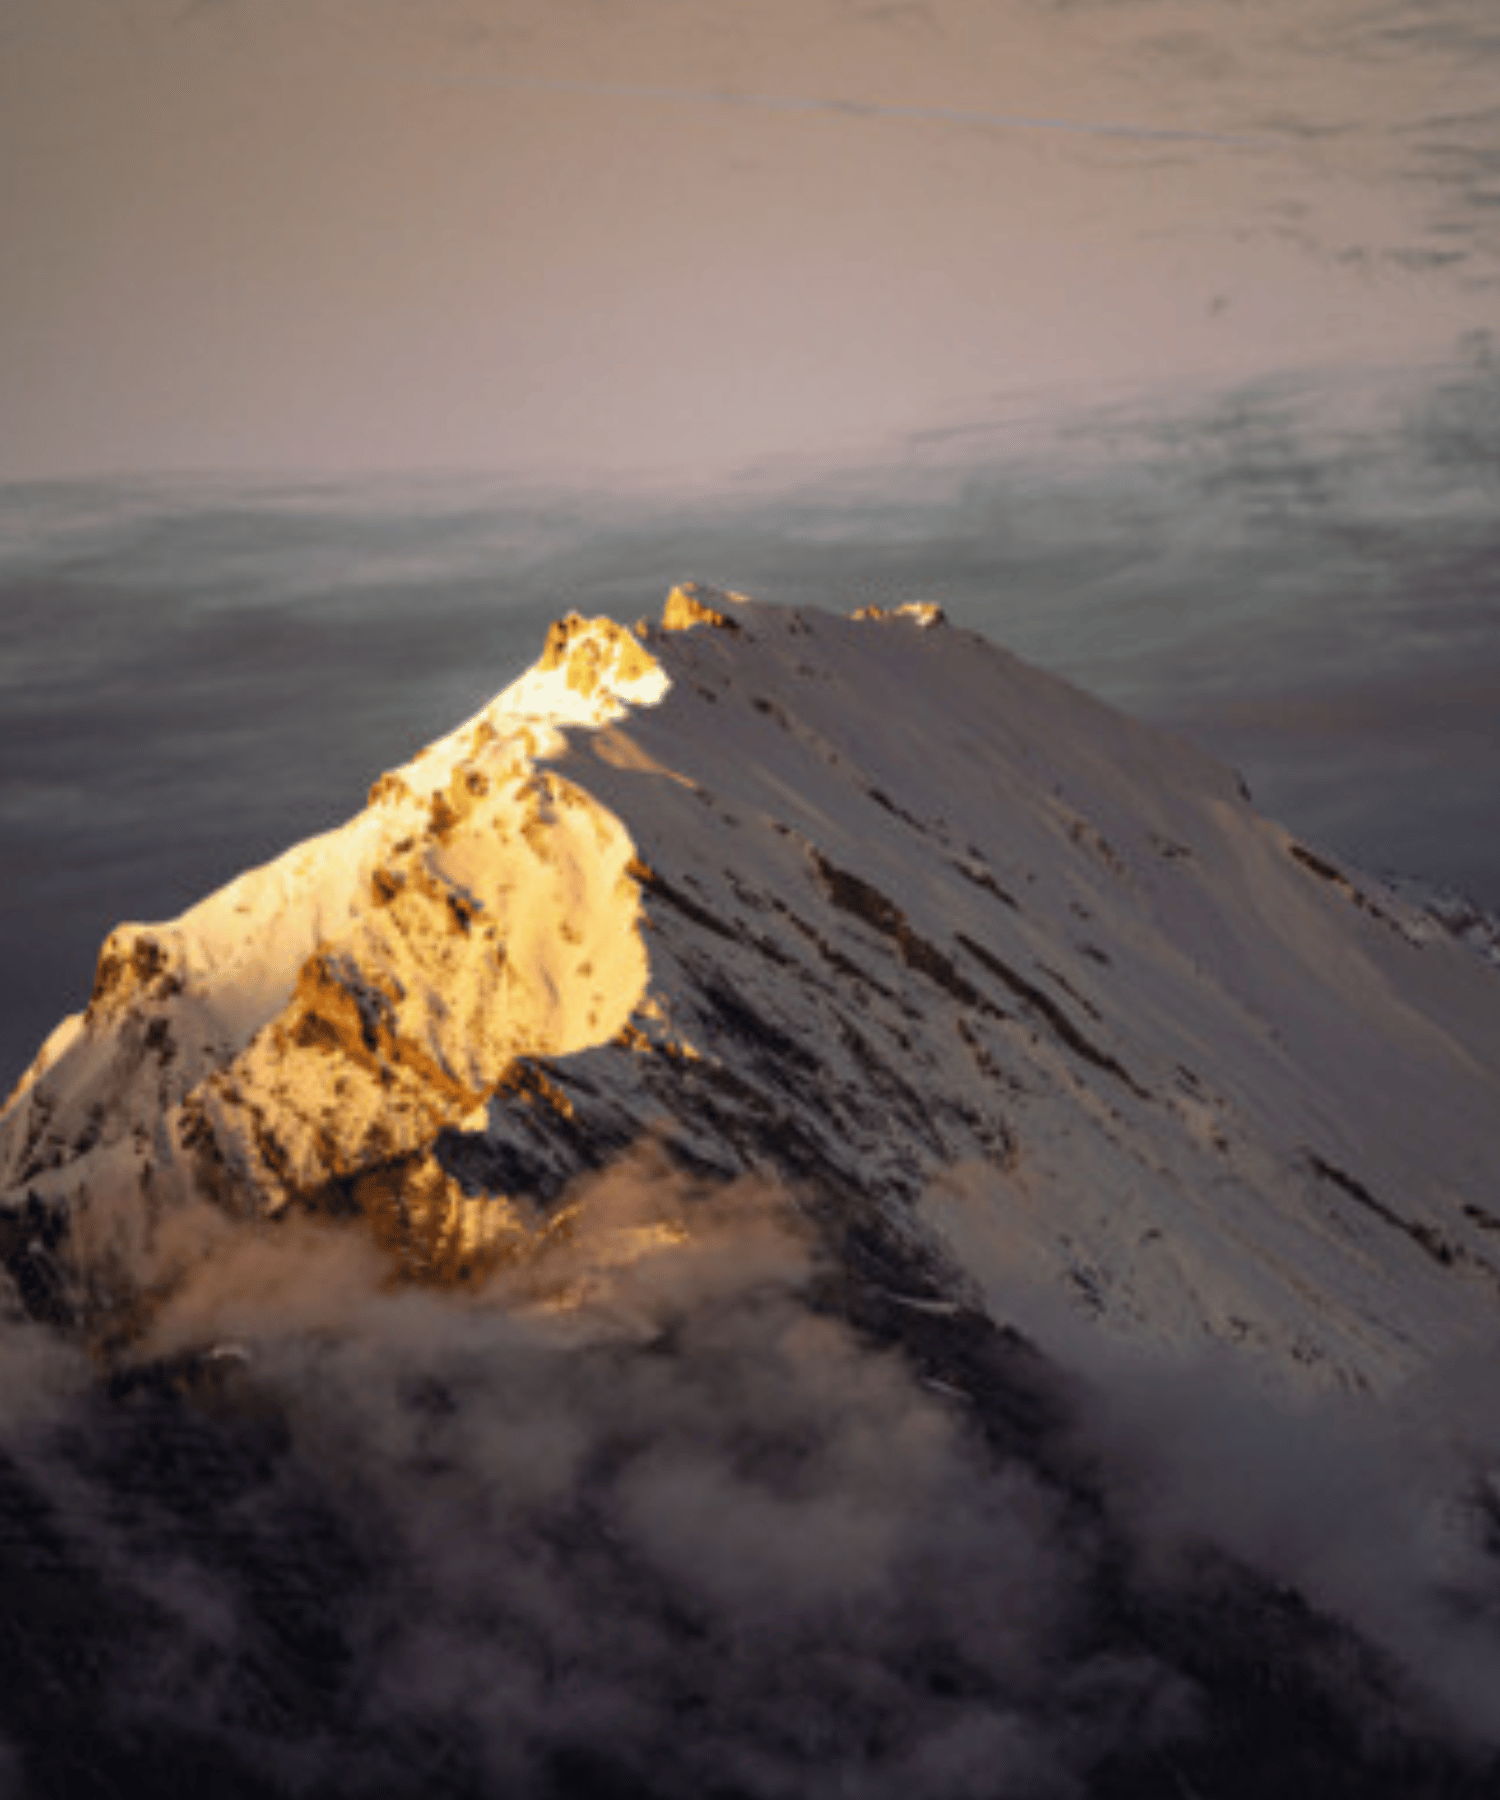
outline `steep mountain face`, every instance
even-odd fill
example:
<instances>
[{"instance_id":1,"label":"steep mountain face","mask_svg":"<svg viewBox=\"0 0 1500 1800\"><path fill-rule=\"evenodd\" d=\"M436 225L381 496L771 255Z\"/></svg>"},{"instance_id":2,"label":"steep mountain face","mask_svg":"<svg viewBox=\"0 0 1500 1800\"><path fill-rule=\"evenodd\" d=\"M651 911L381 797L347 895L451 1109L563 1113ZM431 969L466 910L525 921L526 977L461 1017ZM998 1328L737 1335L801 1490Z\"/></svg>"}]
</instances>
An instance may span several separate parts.
<instances>
[{"instance_id":1,"label":"steep mountain face","mask_svg":"<svg viewBox=\"0 0 1500 1800\"><path fill-rule=\"evenodd\" d=\"M461 1281L534 1243L563 1184L651 1132L680 1163L722 1175L769 1167L803 1184L838 1230L955 1260L924 1199L946 1182L1013 1266L1125 1336L1232 1343L1299 1380L1381 1388L1491 1319L1500 1295L1500 977L1408 903L1327 861L1255 814L1233 776L1187 745L1140 727L922 610L841 620L684 588L656 627L569 620L555 627L539 665L464 727L377 783L363 815L227 887L170 925L121 927L105 945L89 1010L56 1032L4 1111L0 1165L12 1266L37 1305L104 1304L121 1273L110 1235L205 1192L239 1214L302 1206L363 1213L412 1276ZM69 1277L63 1235L87 1248Z\"/></svg>"},{"instance_id":2,"label":"steep mountain face","mask_svg":"<svg viewBox=\"0 0 1500 1800\"><path fill-rule=\"evenodd\" d=\"M367 811L349 825L237 880L170 926L120 928L104 945L89 1010L57 1031L8 1106L3 1127L4 1190L37 1209L62 1204L73 1236L107 1214L116 1222L138 1199L143 1216L207 1193L232 1210L275 1213L294 1200L317 1204L353 1196L381 1230L442 1242L451 1260L475 1236L492 1246L513 1229L505 1199L475 1210L431 1158L438 1134L468 1118L527 1056L571 1053L621 1031L646 990L647 971L625 829L586 794L552 772L545 759L566 750L563 726L601 727L633 701L651 703L666 690L666 676L630 635L608 625L580 634L559 626L539 666L475 721L374 786ZM89 1262L89 1278L108 1289L118 1260L102 1242ZM413 1197L398 1219L383 1198L394 1174Z\"/></svg>"},{"instance_id":3,"label":"steep mountain face","mask_svg":"<svg viewBox=\"0 0 1500 1800\"><path fill-rule=\"evenodd\" d=\"M0 1340L0 1793L171 1792L183 1777L232 1795L847 1796L909 1800L1494 1793L1500 1438L1486 1376L1500 1293L1500 974L1472 928L1332 862L1256 814L1234 776L1188 745L1136 725L921 608L842 619L684 587L656 625L563 620L534 668L470 722L376 783L364 813L160 925L122 925L105 944L89 1009L58 1027L0 1115L0 1254L13 1289Z\"/></svg>"},{"instance_id":4,"label":"steep mountain face","mask_svg":"<svg viewBox=\"0 0 1500 1800\"><path fill-rule=\"evenodd\" d=\"M539 1228L533 1204L650 1129L682 1161L723 1174L769 1165L857 1208L862 1232L922 1238L917 1202L956 1168L1004 1205L1013 1251L1119 1330L1244 1342L1326 1379L1377 1386L1493 1310L1500 1287L1500 1207L1493 1156L1500 1105L1500 983L1392 896L1377 894L1255 816L1230 776L1185 745L1150 734L927 614L840 620L678 591L660 628L564 622L535 669L468 725L377 784L360 818L234 883L168 927L122 927L105 946L89 1011L56 1032L5 1111L0 1152L6 1206L69 1221L76 1237L139 1193L143 1218L204 1191L238 1211L305 1205L362 1211L412 1274L460 1279L523 1247ZM87 1263L95 1283L112 1279L107 1242Z\"/></svg>"}]
</instances>

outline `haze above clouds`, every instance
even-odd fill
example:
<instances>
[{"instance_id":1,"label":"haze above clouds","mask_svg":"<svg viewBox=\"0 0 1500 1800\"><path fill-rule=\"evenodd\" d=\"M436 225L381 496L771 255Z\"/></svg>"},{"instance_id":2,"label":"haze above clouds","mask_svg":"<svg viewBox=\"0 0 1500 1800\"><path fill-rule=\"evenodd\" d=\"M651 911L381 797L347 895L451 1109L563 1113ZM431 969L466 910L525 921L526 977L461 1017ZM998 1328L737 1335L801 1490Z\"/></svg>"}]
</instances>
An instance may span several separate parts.
<instances>
[{"instance_id":1,"label":"haze above clouds","mask_svg":"<svg viewBox=\"0 0 1500 1800\"><path fill-rule=\"evenodd\" d=\"M1493 319L1500 218L1500 108L1494 104L1497 36L1481 0L1375 4L1145 0L1139 5L967 0L771 0L753 7L666 0L603 7L588 0L362 0L11 0L0 79L1 384L7 420L0 478L137 470L488 467L568 477L721 479L753 457L849 453L902 430L988 417L1023 394L1052 406L1118 383L1208 384L1331 359L1432 360Z\"/></svg>"}]
</instances>

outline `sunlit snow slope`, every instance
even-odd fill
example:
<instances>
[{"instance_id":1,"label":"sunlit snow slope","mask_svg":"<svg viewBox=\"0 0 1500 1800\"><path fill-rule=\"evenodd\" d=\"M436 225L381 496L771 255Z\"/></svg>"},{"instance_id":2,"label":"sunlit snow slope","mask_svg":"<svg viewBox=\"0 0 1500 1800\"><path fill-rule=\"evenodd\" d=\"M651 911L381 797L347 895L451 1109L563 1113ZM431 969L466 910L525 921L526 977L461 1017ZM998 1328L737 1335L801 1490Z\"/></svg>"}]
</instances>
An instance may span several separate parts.
<instances>
[{"instance_id":1,"label":"sunlit snow slope","mask_svg":"<svg viewBox=\"0 0 1500 1800\"><path fill-rule=\"evenodd\" d=\"M777 1170L847 1247L893 1247L960 1291L1003 1269L1125 1337L1231 1343L1296 1381L1380 1387L1493 1322L1500 1302L1500 973L1413 905L1301 846L1253 811L1234 776L1186 743L1140 726L922 609L850 619L677 589L661 626L564 621L534 669L465 726L378 783L359 818L231 884L170 925L120 927L105 945L89 1010L58 1029L0 1117L5 1259L34 1312L111 1303L112 1246L197 1194L249 1214L302 1206L363 1213L412 1275L460 1281L533 1241L567 1178L651 1132L676 1157L704 1171Z\"/></svg>"}]
</instances>

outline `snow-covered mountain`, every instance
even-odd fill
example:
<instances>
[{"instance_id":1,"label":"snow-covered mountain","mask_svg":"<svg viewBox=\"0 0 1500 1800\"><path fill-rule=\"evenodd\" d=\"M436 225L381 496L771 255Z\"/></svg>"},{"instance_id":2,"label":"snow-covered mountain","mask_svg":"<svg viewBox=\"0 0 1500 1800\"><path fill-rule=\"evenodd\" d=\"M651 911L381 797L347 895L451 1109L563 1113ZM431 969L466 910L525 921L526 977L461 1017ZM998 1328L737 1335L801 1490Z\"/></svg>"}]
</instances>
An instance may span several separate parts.
<instances>
[{"instance_id":1,"label":"snow-covered mountain","mask_svg":"<svg viewBox=\"0 0 1500 1800\"><path fill-rule=\"evenodd\" d=\"M462 1280L533 1242L564 1183L649 1132L689 1167L726 1175L770 1167L802 1184L853 1233L935 1250L934 1188L957 1191L971 1235L1003 1233L1008 1261L1123 1337L1233 1343L1299 1381L1382 1388L1494 1319L1500 1295L1500 977L1410 906L1258 818L1233 776L1185 743L1142 728L921 609L845 620L681 588L658 626L569 619L554 628L539 664L467 724L379 782L352 823L244 876L169 925L120 927L105 945L89 1010L59 1027L9 1103L0 1130L0 1188L7 1208L84 1221L136 1192L147 1215L204 1192L240 1213L304 1206L363 1213L412 1275ZM50 1285L17 1244L22 1284Z\"/></svg>"},{"instance_id":2,"label":"snow-covered mountain","mask_svg":"<svg viewBox=\"0 0 1500 1800\"><path fill-rule=\"evenodd\" d=\"M0 1354L45 1388L57 1344L86 1344L107 1378L108 1476L0 1417L0 1491L91 1497L73 1537L110 1574L124 1642L180 1632L198 1660L160 1651L176 1723L140 1750L151 1707L116 1671L96 1685L129 1726L90 1767L101 1783L174 1762L188 1739L234 1792L847 1795L1482 1793L1494 1773L1497 1420L1481 1393L1500 1308L1500 971L1443 912L1312 850L1255 812L1237 777L1186 743L1140 726L917 606L847 618L775 608L689 583L656 623L562 620L535 667L467 723L376 783L359 817L231 883L170 924L120 926L104 945L89 1009L56 1029L0 1115L0 1253L15 1295ZM0 1675L48 1700L73 1641L44 1607ZM1391 1415L1423 1420L1421 1495ZM41 1525L6 1526L30 1569Z\"/></svg>"}]
</instances>

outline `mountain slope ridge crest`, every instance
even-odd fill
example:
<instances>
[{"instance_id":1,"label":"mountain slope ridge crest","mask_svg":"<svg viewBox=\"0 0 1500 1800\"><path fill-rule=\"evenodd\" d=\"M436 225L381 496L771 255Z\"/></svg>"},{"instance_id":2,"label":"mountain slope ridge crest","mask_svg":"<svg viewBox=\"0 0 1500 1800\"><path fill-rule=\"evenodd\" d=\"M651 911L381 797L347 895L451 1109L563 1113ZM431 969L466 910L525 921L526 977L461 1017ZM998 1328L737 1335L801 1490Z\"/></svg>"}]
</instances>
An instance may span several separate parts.
<instances>
[{"instance_id":1,"label":"mountain slope ridge crest","mask_svg":"<svg viewBox=\"0 0 1500 1800\"><path fill-rule=\"evenodd\" d=\"M410 1276L459 1281L520 1250L568 1179L615 1156L649 1128L681 1162L723 1176L766 1167L802 1186L824 1222L930 1248L972 1284L1038 1283L1104 1331L1163 1344L1233 1344L1296 1384L1382 1387L1491 1320L1500 1285L1495 1119L1500 1117L1500 980L1457 947L1423 936L1404 901L1343 881L1249 808L1234 775L1191 746L1138 725L919 607L850 621L684 583L654 626L559 620L538 663L465 724L377 782L363 814L233 882L167 926L122 927L106 942L89 1011L54 1035L0 1117L0 1195L13 1216L33 1205L76 1219L131 1203L151 1214L202 1194L251 1217L304 1206L361 1213ZM10 1259L17 1280L54 1292L21 1251Z\"/></svg>"}]
</instances>

